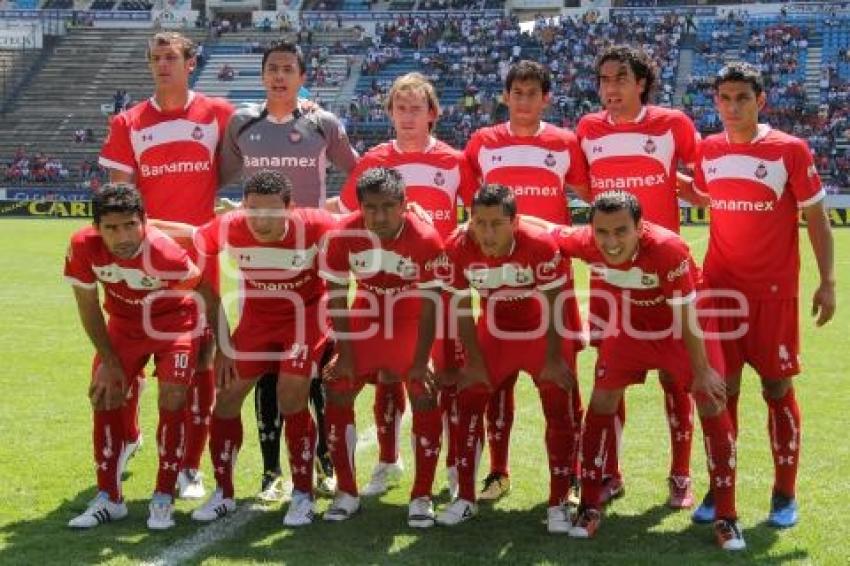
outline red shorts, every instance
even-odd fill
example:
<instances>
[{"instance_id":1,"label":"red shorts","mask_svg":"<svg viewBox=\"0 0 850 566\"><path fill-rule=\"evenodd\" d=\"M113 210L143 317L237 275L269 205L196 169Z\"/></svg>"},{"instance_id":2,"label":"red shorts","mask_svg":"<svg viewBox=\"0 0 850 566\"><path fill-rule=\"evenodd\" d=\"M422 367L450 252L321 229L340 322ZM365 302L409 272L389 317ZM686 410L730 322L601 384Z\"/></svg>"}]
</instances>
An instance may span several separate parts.
<instances>
[{"instance_id":1,"label":"red shorts","mask_svg":"<svg viewBox=\"0 0 850 566\"><path fill-rule=\"evenodd\" d=\"M186 311L180 313L155 317L152 321L153 326L157 331L170 334L170 338L154 338L140 325L112 317L109 321L107 330L112 347L118 358L127 380L136 380L152 355L155 363L155 374L160 381L188 386L194 373L200 337L193 333L197 319ZM92 363L92 376L102 362L97 354Z\"/></svg>"},{"instance_id":2,"label":"red shorts","mask_svg":"<svg viewBox=\"0 0 850 566\"><path fill-rule=\"evenodd\" d=\"M794 376L800 373L799 308L797 298L778 300L749 300L744 314L715 314L716 326L722 334L720 341L728 375L738 374L745 364L749 364L764 379L781 379ZM714 309L730 311L740 308L740 303L737 299L723 298L715 298L711 300Z\"/></svg>"},{"instance_id":3,"label":"red shorts","mask_svg":"<svg viewBox=\"0 0 850 566\"><path fill-rule=\"evenodd\" d=\"M319 317L319 309L315 306L305 308L304 316L288 320L268 319L245 312L232 336L233 352L227 352L235 360L237 372L241 379L254 380L267 373L286 374L307 378L315 374L323 354L327 338L328 328L326 322Z\"/></svg>"},{"instance_id":4,"label":"red shorts","mask_svg":"<svg viewBox=\"0 0 850 566\"><path fill-rule=\"evenodd\" d=\"M462 368L464 361L464 352L462 344L457 336L456 318L452 319L452 295L443 293L441 297L441 314L438 314L438 327L431 354L436 372Z\"/></svg>"}]
</instances>

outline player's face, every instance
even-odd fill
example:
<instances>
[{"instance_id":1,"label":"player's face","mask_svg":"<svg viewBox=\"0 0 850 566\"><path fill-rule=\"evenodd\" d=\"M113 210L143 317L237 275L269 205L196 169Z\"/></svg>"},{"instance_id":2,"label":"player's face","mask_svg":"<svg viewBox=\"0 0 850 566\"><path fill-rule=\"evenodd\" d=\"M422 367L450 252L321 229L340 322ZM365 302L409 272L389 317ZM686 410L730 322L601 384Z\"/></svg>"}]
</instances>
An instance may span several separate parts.
<instances>
[{"instance_id":1,"label":"player's face","mask_svg":"<svg viewBox=\"0 0 850 566\"><path fill-rule=\"evenodd\" d=\"M390 112L390 118L396 131L397 138L404 140L413 140L430 136L430 124L436 121L436 110L429 108L428 100L425 92L408 90L395 92L392 101L392 108Z\"/></svg>"},{"instance_id":2,"label":"player's face","mask_svg":"<svg viewBox=\"0 0 850 566\"><path fill-rule=\"evenodd\" d=\"M272 242L281 240L286 228L287 206L280 194L264 194L250 193L245 196L242 205L247 214L247 224L253 236L260 242Z\"/></svg>"},{"instance_id":3,"label":"player's face","mask_svg":"<svg viewBox=\"0 0 850 566\"><path fill-rule=\"evenodd\" d=\"M627 262L633 257L639 243L639 224L634 221L628 210L619 210L611 213L595 212L592 225L596 245L610 265L617 265Z\"/></svg>"},{"instance_id":4,"label":"player's face","mask_svg":"<svg viewBox=\"0 0 850 566\"><path fill-rule=\"evenodd\" d=\"M544 95L540 82L533 80L513 81L510 89L504 93L504 99L509 111L509 119L513 125L533 125L539 122L550 99L550 94Z\"/></svg>"},{"instance_id":5,"label":"player's face","mask_svg":"<svg viewBox=\"0 0 850 566\"><path fill-rule=\"evenodd\" d=\"M195 58L185 59L181 47L177 44L170 44L166 45L157 45L150 49L149 63L156 88L171 87L180 87L188 89L189 78L195 67Z\"/></svg>"},{"instance_id":6,"label":"player's face","mask_svg":"<svg viewBox=\"0 0 850 566\"><path fill-rule=\"evenodd\" d=\"M262 80L269 100L295 101L301 88L305 81L306 76L300 72L297 56L292 53L272 52L269 56L263 69Z\"/></svg>"},{"instance_id":7,"label":"player's face","mask_svg":"<svg viewBox=\"0 0 850 566\"><path fill-rule=\"evenodd\" d=\"M646 83L645 79L637 80L631 67L627 64L616 61L606 61L599 69L598 78L599 82L598 93L601 102L607 111L615 118L622 117L631 118L639 113L641 105L640 97Z\"/></svg>"},{"instance_id":8,"label":"player's face","mask_svg":"<svg viewBox=\"0 0 850 566\"><path fill-rule=\"evenodd\" d=\"M138 213L122 213L114 212L105 214L100 219L100 223L94 225L111 254L124 259L132 258L137 252L144 238L144 222Z\"/></svg>"},{"instance_id":9,"label":"player's face","mask_svg":"<svg viewBox=\"0 0 850 566\"><path fill-rule=\"evenodd\" d=\"M757 128L759 111L763 108L766 100L764 93L757 95L750 84L746 82L728 81L720 84L715 95L715 102L718 112L726 130L730 132L751 132Z\"/></svg>"},{"instance_id":10,"label":"player's face","mask_svg":"<svg viewBox=\"0 0 850 566\"><path fill-rule=\"evenodd\" d=\"M363 196L360 206L367 229L372 232L380 239L391 239L397 234L403 223L403 215L405 208L405 203L389 196L372 193L368 193Z\"/></svg>"},{"instance_id":11,"label":"player's face","mask_svg":"<svg viewBox=\"0 0 850 566\"><path fill-rule=\"evenodd\" d=\"M472 210L470 226L474 239L479 245L484 255L488 257L500 257L508 254L514 242L514 235L517 224L517 218L508 216L500 205L494 206L475 206Z\"/></svg>"}]
</instances>

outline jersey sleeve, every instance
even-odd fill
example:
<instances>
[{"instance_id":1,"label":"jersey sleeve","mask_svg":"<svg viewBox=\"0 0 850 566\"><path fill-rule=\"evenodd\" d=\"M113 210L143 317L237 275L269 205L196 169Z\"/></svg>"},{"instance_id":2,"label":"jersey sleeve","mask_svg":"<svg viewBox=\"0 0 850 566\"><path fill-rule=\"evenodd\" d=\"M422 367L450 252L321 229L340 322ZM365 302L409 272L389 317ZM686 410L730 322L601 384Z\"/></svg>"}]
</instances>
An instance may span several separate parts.
<instances>
[{"instance_id":1,"label":"jersey sleeve","mask_svg":"<svg viewBox=\"0 0 850 566\"><path fill-rule=\"evenodd\" d=\"M477 177L468 161L463 153L459 152L459 161L460 183L458 189L458 197L466 208L471 208L472 200L478 188Z\"/></svg>"},{"instance_id":2,"label":"jersey sleeve","mask_svg":"<svg viewBox=\"0 0 850 566\"><path fill-rule=\"evenodd\" d=\"M565 259L574 258L587 262L591 261L586 244L589 236L592 237L589 233L590 229L587 225L578 227L556 225L550 233L554 239Z\"/></svg>"},{"instance_id":3,"label":"jersey sleeve","mask_svg":"<svg viewBox=\"0 0 850 566\"><path fill-rule=\"evenodd\" d=\"M537 248L538 256L535 271L535 283L537 288L542 291L546 291L562 287L567 283L568 277L567 265L558 246L550 235L545 232L540 232L536 237L539 242Z\"/></svg>"},{"instance_id":4,"label":"jersey sleeve","mask_svg":"<svg viewBox=\"0 0 850 566\"><path fill-rule=\"evenodd\" d=\"M704 162L704 146L705 142L701 142L697 147L693 172L693 188L696 193L704 197L709 197L709 192L703 168Z\"/></svg>"},{"instance_id":5,"label":"jersey sleeve","mask_svg":"<svg viewBox=\"0 0 850 566\"><path fill-rule=\"evenodd\" d=\"M350 266L348 260L348 254L349 248L345 234L345 230L333 230L326 235L325 243L320 257L319 272L319 276L327 281L339 285L347 285L349 281Z\"/></svg>"},{"instance_id":6,"label":"jersey sleeve","mask_svg":"<svg viewBox=\"0 0 850 566\"><path fill-rule=\"evenodd\" d=\"M230 119L227 125L223 138L220 157L219 172L221 185L225 186L237 181L243 166L243 157L241 149L238 142L238 132L243 122L238 114L234 114Z\"/></svg>"},{"instance_id":7,"label":"jersey sleeve","mask_svg":"<svg viewBox=\"0 0 850 566\"><path fill-rule=\"evenodd\" d=\"M444 251L443 245L437 232L432 229L426 236L422 244L417 251L417 262L419 265L419 279L417 283L417 288L428 289L441 288L445 285L441 276L441 265L447 261Z\"/></svg>"},{"instance_id":8,"label":"jersey sleeve","mask_svg":"<svg viewBox=\"0 0 850 566\"><path fill-rule=\"evenodd\" d=\"M665 242L659 273L661 290L668 304L673 305L679 305L691 302L696 299L696 278L698 274L697 268L686 245L680 240L671 240Z\"/></svg>"},{"instance_id":9,"label":"jersey sleeve","mask_svg":"<svg viewBox=\"0 0 850 566\"><path fill-rule=\"evenodd\" d=\"M462 232L458 232L447 242L445 247L446 265L443 274L443 279L444 285L450 292L463 292L469 289L469 282L466 277L465 272L468 263L463 252L463 243L466 235Z\"/></svg>"},{"instance_id":10,"label":"jersey sleeve","mask_svg":"<svg viewBox=\"0 0 850 566\"><path fill-rule=\"evenodd\" d=\"M820 177L811 152L807 143L803 140L797 140L789 157L789 170L788 185L797 202L799 208L803 208L812 205L825 198L825 192L822 187Z\"/></svg>"},{"instance_id":11,"label":"jersey sleeve","mask_svg":"<svg viewBox=\"0 0 850 566\"><path fill-rule=\"evenodd\" d=\"M580 187L587 186L589 182L588 175L588 166L586 158L581 148L576 135L570 132L567 147L570 160L570 165L565 177L565 182L567 186L574 187Z\"/></svg>"},{"instance_id":12,"label":"jersey sleeve","mask_svg":"<svg viewBox=\"0 0 850 566\"><path fill-rule=\"evenodd\" d=\"M128 112L122 112L114 118L111 122L108 134L101 151L98 161L100 165L109 169L114 169L129 174L134 174L137 168L137 164L131 141Z\"/></svg>"},{"instance_id":13,"label":"jersey sleeve","mask_svg":"<svg viewBox=\"0 0 850 566\"><path fill-rule=\"evenodd\" d=\"M701 138L692 121L688 116L683 113L679 112L676 116L674 132L674 138L677 156L679 160L689 168L693 168L695 166L697 150Z\"/></svg>"},{"instance_id":14,"label":"jersey sleeve","mask_svg":"<svg viewBox=\"0 0 850 566\"><path fill-rule=\"evenodd\" d=\"M322 118L322 128L326 132L327 142L327 155L330 162L338 169L343 172L348 173L354 168L358 161L359 157L357 153L351 146L350 141L343 126L337 117L327 112Z\"/></svg>"},{"instance_id":15,"label":"jersey sleeve","mask_svg":"<svg viewBox=\"0 0 850 566\"><path fill-rule=\"evenodd\" d=\"M223 247L221 242L223 230L223 227L227 221L224 219L229 219L233 217L230 213L224 216L217 216L209 222L197 228L193 234L193 245L200 255L209 257L218 255Z\"/></svg>"},{"instance_id":16,"label":"jersey sleeve","mask_svg":"<svg viewBox=\"0 0 850 566\"><path fill-rule=\"evenodd\" d=\"M72 237L66 254L64 268L64 274L65 280L73 286L88 289L95 289L97 284L97 279L91 267L91 258L87 252L85 236L79 233L75 233Z\"/></svg>"},{"instance_id":17,"label":"jersey sleeve","mask_svg":"<svg viewBox=\"0 0 850 566\"><path fill-rule=\"evenodd\" d=\"M168 275L163 280L167 289L176 290L188 290L197 287L202 278L202 272L190 258L189 254L175 242L166 236L163 236L157 240L157 247L160 253L162 265L158 268L163 273Z\"/></svg>"},{"instance_id":18,"label":"jersey sleeve","mask_svg":"<svg viewBox=\"0 0 850 566\"><path fill-rule=\"evenodd\" d=\"M481 146L480 136L477 132L472 135L467 143L464 153L468 164L476 182L479 183L483 181L482 177L483 175L478 159Z\"/></svg>"}]
</instances>

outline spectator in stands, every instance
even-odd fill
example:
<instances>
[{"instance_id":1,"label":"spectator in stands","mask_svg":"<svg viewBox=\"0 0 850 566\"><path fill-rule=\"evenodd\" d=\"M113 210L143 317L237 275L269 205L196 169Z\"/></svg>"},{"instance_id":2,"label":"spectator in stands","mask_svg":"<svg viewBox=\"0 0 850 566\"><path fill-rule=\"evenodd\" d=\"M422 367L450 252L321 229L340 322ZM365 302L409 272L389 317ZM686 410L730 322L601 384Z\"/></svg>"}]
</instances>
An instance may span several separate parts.
<instances>
[{"instance_id":1,"label":"spectator in stands","mask_svg":"<svg viewBox=\"0 0 850 566\"><path fill-rule=\"evenodd\" d=\"M225 63L220 69L217 76L218 80L223 81L232 81L236 78L236 73L235 69L231 66L229 64Z\"/></svg>"}]
</instances>

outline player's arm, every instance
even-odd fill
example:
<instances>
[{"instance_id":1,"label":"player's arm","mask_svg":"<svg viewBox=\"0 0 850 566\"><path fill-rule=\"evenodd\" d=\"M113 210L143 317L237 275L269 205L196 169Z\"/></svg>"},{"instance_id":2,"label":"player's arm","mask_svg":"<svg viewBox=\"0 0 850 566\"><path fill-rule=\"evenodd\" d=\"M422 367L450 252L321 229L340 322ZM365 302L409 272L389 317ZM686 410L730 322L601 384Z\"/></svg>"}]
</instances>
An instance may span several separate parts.
<instances>
[{"instance_id":1,"label":"player's arm","mask_svg":"<svg viewBox=\"0 0 850 566\"><path fill-rule=\"evenodd\" d=\"M179 222L156 219L148 219L147 224L160 230L188 251L194 250L193 238L195 231L195 227L189 224Z\"/></svg>"},{"instance_id":2,"label":"player's arm","mask_svg":"<svg viewBox=\"0 0 850 566\"><path fill-rule=\"evenodd\" d=\"M705 207L709 206L710 202L708 195L697 190L694 183L695 179L687 174L681 172L677 172L677 196L698 207Z\"/></svg>"},{"instance_id":3,"label":"player's arm","mask_svg":"<svg viewBox=\"0 0 850 566\"><path fill-rule=\"evenodd\" d=\"M565 187L574 193L582 200L588 203L590 203L592 199L590 190L588 184L570 184Z\"/></svg>"},{"instance_id":4,"label":"player's arm","mask_svg":"<svg viewBox=\"0 0 850 566\"><path fill-rule=\"evenodd\" d=\"M109 182L114 183L132 183L134 178L133 173L128 172L121 170L110 168L109 167L108 172Z\"/></svg>"},{"instance_id":5,"label":"player's arm","mask_svg":"<svg viewBox=\"0 0 850 566\"><path fill-rule=\"evenodd\" d=\"M98 161L99 165L107 169L110 182L124 182L129 183L133 182L137 164L131 142L131 133L126 114L122 112L111 121L107 138L102 148Z\"/></svg>"},{"instance_id":6,"label":"player's arm","mask_svg":"<svg viewBox=\"0 0 850 566\"><path fill-rule=\"evenodd\" d=\"M239 130L242 126L243 122L242 118L235 113L230 119L225 131L224 138L221 143L219 169L220 189L238 180L243 168L243 160L242 151L238 142Z\"/></svg>"},{"instance_id":7,"label":"player's arm","mask_svg":"<svg viewBox=\"0 0 850 566\"><path fill-rule=\"evenodd\" d=\"M683 299L675 302L667 301L681 322L682 332L682 338L690 359L693 375L692 392L701 393L707 397L715 411L722 410L726 402L726 388L725 383L719 374L710 365L707 354L695 307L694 300Z\"/></svg>"},{"instance_id":8,"label":"player's arm","mask_svg":"<svg viewBox=\"0 0 850 566\"><path fill-rule=\"evenodd\" d=\"M331 163L339 170L347 174L354 169L360 157L351 145L348 137L338 118L332 115L328 115L327 119L323 120L329 138L328 142L327 155Z\"/></svg>"},{"instance_id":9,"label":"player's arm","mask_svg":"<svg viewBox=\"0 0 850 566\"><path fill-rule=\"evenodd\" d=\"M421 310L419 314L419 320L417 338L411 369L409 370L408 377L413 380L423 381L430 387L429 371L428 367L432 348L436 333L436 301L439 301L439 293L433 289L423 289L424 295L421 301Z\"/></svg>"},{"instance_id":10,"label":"player's arm","mask_svg":"<svg viewBox=\"0 0 850 566\"><path fill-rule=\"evenodd\" d=\"M107 330L105 319L100 305L97 287L88 288L75 285L73 289L81 323L88 337L100 358L101 362L94 375L89 390L89 396L93 406L102 406L107 410L119 407L123 402L126 382L124 373L117 355L113 349Z\"/></svg>"},{"instance_id":11,"label":"player's arm","mask_svg":"<svg viewBox=\"0 0 850 566\"><path fill-rule=\"evenodd\" d=\"M803 213L806 219L808 236L815 256L820 276L820 283L813 296L812 305L812 316L817 316L816 325L821 327L832 319L836 309L836 299L835 288L836 282L834 266L834 242L830 224L823 198L815 203L803 208Z\"/></svg>"},{"instance_id":12,"label":"player's arm","mask_svg":"<svg viewBox=\"0 0 850 566\"><path fill-rule=\"evenodd\" d=\"M545 302L544 306L550 313L546 335L547 345L545 362L539 378L542 381L551 381L565 390L571 390L575 385L575 376L564 360L562 352L562 346L564 338L560 333L560 329L565 328L563 317L564 308L558 308L558 296L563 289L561 285L544 290L543 295Z\"/></svg>"},{"instance_id":13,"label":"player's arm","mask_svg":"<svg viewBox=\"0 0 850 566\"><path fill-rule=\"evenodd\" d=\"M195 290L202 297L207 321L217 345L214 364L216 375L216 384L218 388L226 390L237 378L234 360L229 354L232 350L229 344L230 336L230 329L226 313L223 308L219 294L211 284L206 281L200 280Z\"/></svg>"},{"instance_id":14,"label":"player's arm","mask_svg":"<svg viewBox=\"0 0 850 566\"><path fill-rule=\"evenodd\" d=\"M337 357L333 366L333 371L324 377L327 379L352 379L354 375L354 359L353 348L350 340L349 311L347 304L349 285L345 283L328 279L328 312L335 335L335 346Z\"/></svg>"},{"instance_id":15,"label":"player's arm","mask_svg":"<svg viewBox=\"0 0 850 566\"><path fill-rule=\"evenodd\" d=\"M329 212L336 214L341 214L342 212L340 205L340 200L338 196L332 197L326 200L324 204L324 209Z\"/></svg>"}]
</instances>

